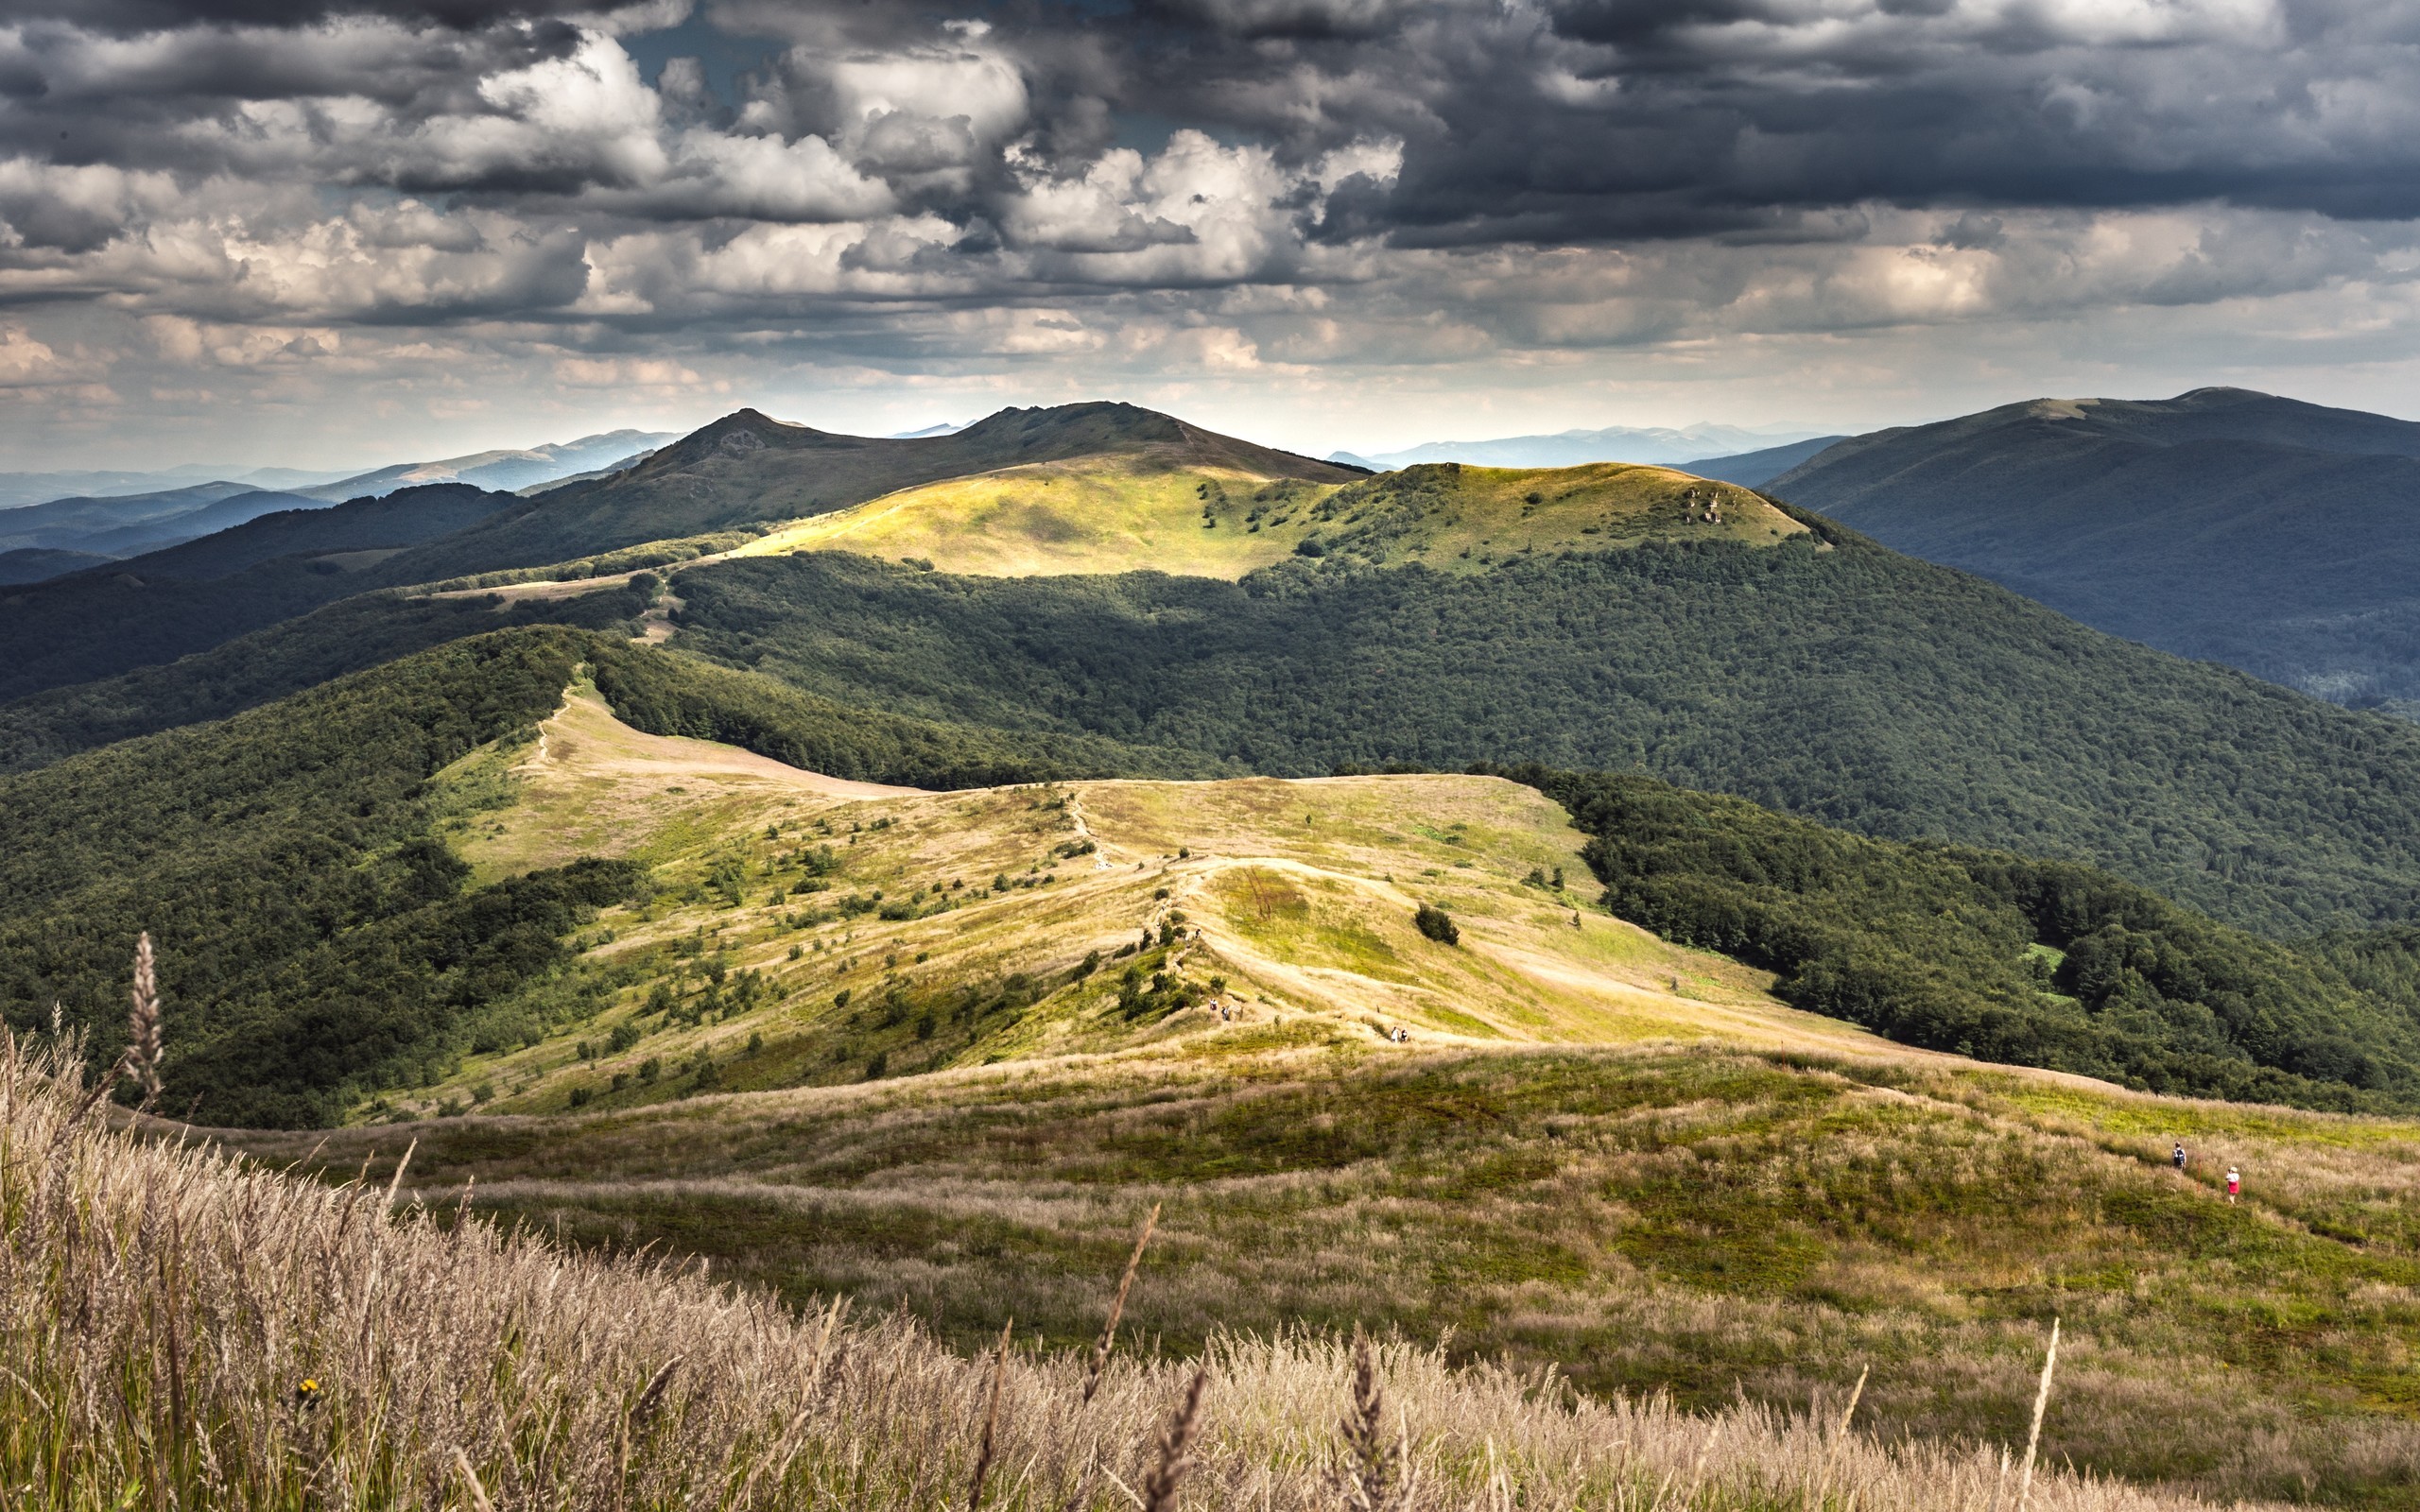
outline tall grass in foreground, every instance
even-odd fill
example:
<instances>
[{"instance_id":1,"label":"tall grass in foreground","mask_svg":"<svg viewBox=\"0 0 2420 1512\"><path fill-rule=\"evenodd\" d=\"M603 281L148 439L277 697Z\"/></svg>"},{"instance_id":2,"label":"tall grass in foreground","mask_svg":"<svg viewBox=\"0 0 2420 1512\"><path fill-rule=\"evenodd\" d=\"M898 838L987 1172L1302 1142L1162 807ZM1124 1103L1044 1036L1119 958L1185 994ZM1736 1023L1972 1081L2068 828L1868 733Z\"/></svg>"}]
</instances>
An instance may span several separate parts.
<instances>
[{"instance_id":1,"label":"tall grass in foreground","mask_svg":"<svg viewBox=\"0 0 2420 1512\"><path fill-rule=\"evenodd\" d=\"M990 1429L982 1506L1024 1512L1106 1512L1112 1508L1390 1509L2013 1508L2019 1497L2003 1450L1876 1444L1831 1421L1747 1407L1699 1418L1652 1400L1582 1400L1557 1376L1448 1366L1436 1352L1394 1342L1368 1349L1329 1336L1218 1337L1200 1363L1111 1356L1088 1402L1089 1353L953 1355L902 1316L855 1321L838 1306L803 1317L689 1270L572 1255L536 1237L417 1211L389 1213L393 1184L315 1185L184 1143L146 1142L114 1125L71 1057L0 1039L0 1504L64 1508L963 1508ZM2035 1478L2030 1506L2050 1512L2127 1512L2187 1503L2053 1471Z\"/></svg>"}]
</instances>

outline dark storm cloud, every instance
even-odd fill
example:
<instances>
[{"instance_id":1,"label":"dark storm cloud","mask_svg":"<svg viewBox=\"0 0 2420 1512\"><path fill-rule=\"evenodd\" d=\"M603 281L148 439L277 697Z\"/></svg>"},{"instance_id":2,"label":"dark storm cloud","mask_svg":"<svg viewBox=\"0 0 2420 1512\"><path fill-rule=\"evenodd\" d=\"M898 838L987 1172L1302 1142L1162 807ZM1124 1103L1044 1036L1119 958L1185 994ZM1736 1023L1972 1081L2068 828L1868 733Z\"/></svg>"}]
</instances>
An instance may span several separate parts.
<instances>
[{"instance_id":1,"label":"dark storm cloud","mask_svg":"<svg viewBox=\"0 0 2420 1512\"><path fill-rule=\"evenodd\" d=\"M1793 0L1552 0L1543 7L1383 3L1379 0L1162 0L1146 10L1156 44L1138 47L1131 89L1302 148L1380 129L1405 140L1404 171L1379 218L1402 237L1430 245L1530 238L1593 240L1785 230L1806 210L1877 199L1900 205L2124 207L2221 200L2357 218L2420 215L2419 6L2286 1L2238 4L2113 0L2003 4L1891 0L1860 7ZM1367 205L1342 222L1359 231L1374 223Z\"/></svg>"},{"instance_id":2,"label":"dark storm cloud","mask_svg":"<svg viewBox=\"0 0 2420 1512\"><path fill-rule=\"evenodd\" d=\"M448 383L478 371L545 372L573 387L686 383L716 361L809 349L874 368L1098 361L1142 372L1462 363L1500 351L1591 352L1739 332L1840 332L2401 286L2419 232L2386 222L2420 216L2420 0L1071 0L594 1L0 0L0 391L90 394L153 361L152 392L425 362Z\"/></svg>"},{"instance_id":3,"label":"dark storm cloud","mask_svg":"<svg viewBox=\"0 0 2420 1512\"><path fill-rule=\"evenodd\" d=\"M2353 218L2420 215L2420 6L2255 0L1146 0L1127 8L1026 1L972 8L992 29L985 49L1019 78L1018 119L986 133L980 98L963 119L939 101L863 117L865 55L887 54L903 77L935 40L935 14L922 5L739 3L708 14L768 40L765 65L745 79L740 137L820 135L907 202L966 220L989 213L1008 146L1061 166L1093 158L1137 116L1263 144L1293 164L1362 139L1401 143L1401 176L1308 218L1326 236L1386 233L1410 246L1792 233L1810 211L1876 200L1908 207L2122 207L2215 200ZM56 162L196 174L283 171L409 191L569 198L590 187L628 189L644 164L564 139L464 153L410 139L441 119L458 145L479 134L464 122L515 113L495 81L578 50L580 22L606 9L564 0L396 0L347 6L287 0L10 0L0 47L0 146ZM372 100L388 118L352 140L333 118L269 124L245 107L285 101L307 116L332 100ZM728 197L673 197L714 215Z\"/></svg>"}]
</instances>

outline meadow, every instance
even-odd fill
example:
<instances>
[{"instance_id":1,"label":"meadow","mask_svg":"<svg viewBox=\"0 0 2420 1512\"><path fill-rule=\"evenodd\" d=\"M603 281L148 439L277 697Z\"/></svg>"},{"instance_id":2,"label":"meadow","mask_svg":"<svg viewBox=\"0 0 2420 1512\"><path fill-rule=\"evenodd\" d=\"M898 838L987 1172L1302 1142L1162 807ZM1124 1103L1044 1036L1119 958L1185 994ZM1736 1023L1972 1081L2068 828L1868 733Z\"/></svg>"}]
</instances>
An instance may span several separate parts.
<instances>
[{"instance_id":1,"label":"meadow","mask_svg":"<svg viewBox=\"0 0 2420 1512\"><path fill-rule=\"evenodd\" d=\"M43 1045L9 1035L0 1046L0 1485L10 1507L81 1512L139 1507L320 1508L913 1509L989 1506L1021 1512L1228 1507L1500 1512L1507 1508L1934 1509L2032 1505L2049 1512L2162 1512L2186 1501L2078 1475L2004 1445L1919 1445L1863 1431L1853 1395L1790 1414L1742 1403L1695 1415L1660 1397L1590 1397L1549 1370L1462 1366L1400 1338L1372 1344L1294 1328L1268 1337L1220 1331L1193 1360L1172 1358L1120 1333L1113 1349L1037 1348L1011 1330L993 1349L955 1353L908 1315L836 1303L798 1312L696 1263L590 1256L417 1196L389 1174L318 1184L260 1167L161 1126L135 1130L89 1087L74 1041ZM1111 1322L1115 1259L1099 1276L1091 1326Z\"/></svg>"}]
</instances>

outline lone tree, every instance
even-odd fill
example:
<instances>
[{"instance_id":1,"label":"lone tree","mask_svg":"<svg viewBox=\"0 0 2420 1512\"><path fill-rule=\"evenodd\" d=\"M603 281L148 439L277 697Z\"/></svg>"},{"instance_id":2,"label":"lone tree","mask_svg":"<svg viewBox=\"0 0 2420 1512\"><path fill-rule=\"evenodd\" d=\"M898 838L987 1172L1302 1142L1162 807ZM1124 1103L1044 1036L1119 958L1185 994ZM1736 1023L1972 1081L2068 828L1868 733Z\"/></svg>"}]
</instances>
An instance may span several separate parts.
<instances>
[{"instance_id":1,"label":"lone tree","mask_svg":"<svg viewBox=\"0 0 2420 1512\"><path fill-rule=\"evenodd\" d=\"M1414 915L1414 923L1419 932L1429 939L1451 946L1459 944L1460 932L1449 913L1432 903L1423 902Z\"/></svg>"}]
</instances>

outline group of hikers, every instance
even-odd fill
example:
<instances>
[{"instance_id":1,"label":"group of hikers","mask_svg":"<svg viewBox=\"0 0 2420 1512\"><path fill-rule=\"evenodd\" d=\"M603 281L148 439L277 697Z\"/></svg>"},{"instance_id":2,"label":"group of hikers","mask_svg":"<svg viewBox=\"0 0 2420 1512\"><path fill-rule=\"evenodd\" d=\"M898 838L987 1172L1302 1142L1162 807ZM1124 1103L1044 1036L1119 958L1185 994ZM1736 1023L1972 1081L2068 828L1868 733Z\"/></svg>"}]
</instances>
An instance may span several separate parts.
<instances>
[{"instance_id":1,"label":"group of hikers","mask_svg":"<svg viewBox=\"0 0 2420 1512\"><path fill-rule=\"evenodd\" d=\"M2238 1203L2241 1189L2241 1178L2239 1169L2231 1163L2225 1177L2225 1193L2227 1201L2231 1204ZM2189 1161L2188 1152L2182 1142L2178 1141L2174 1144L2171 1160L2175 1169L2181 1176L2187 1172Z\"/></svg>"}]
</instances>

